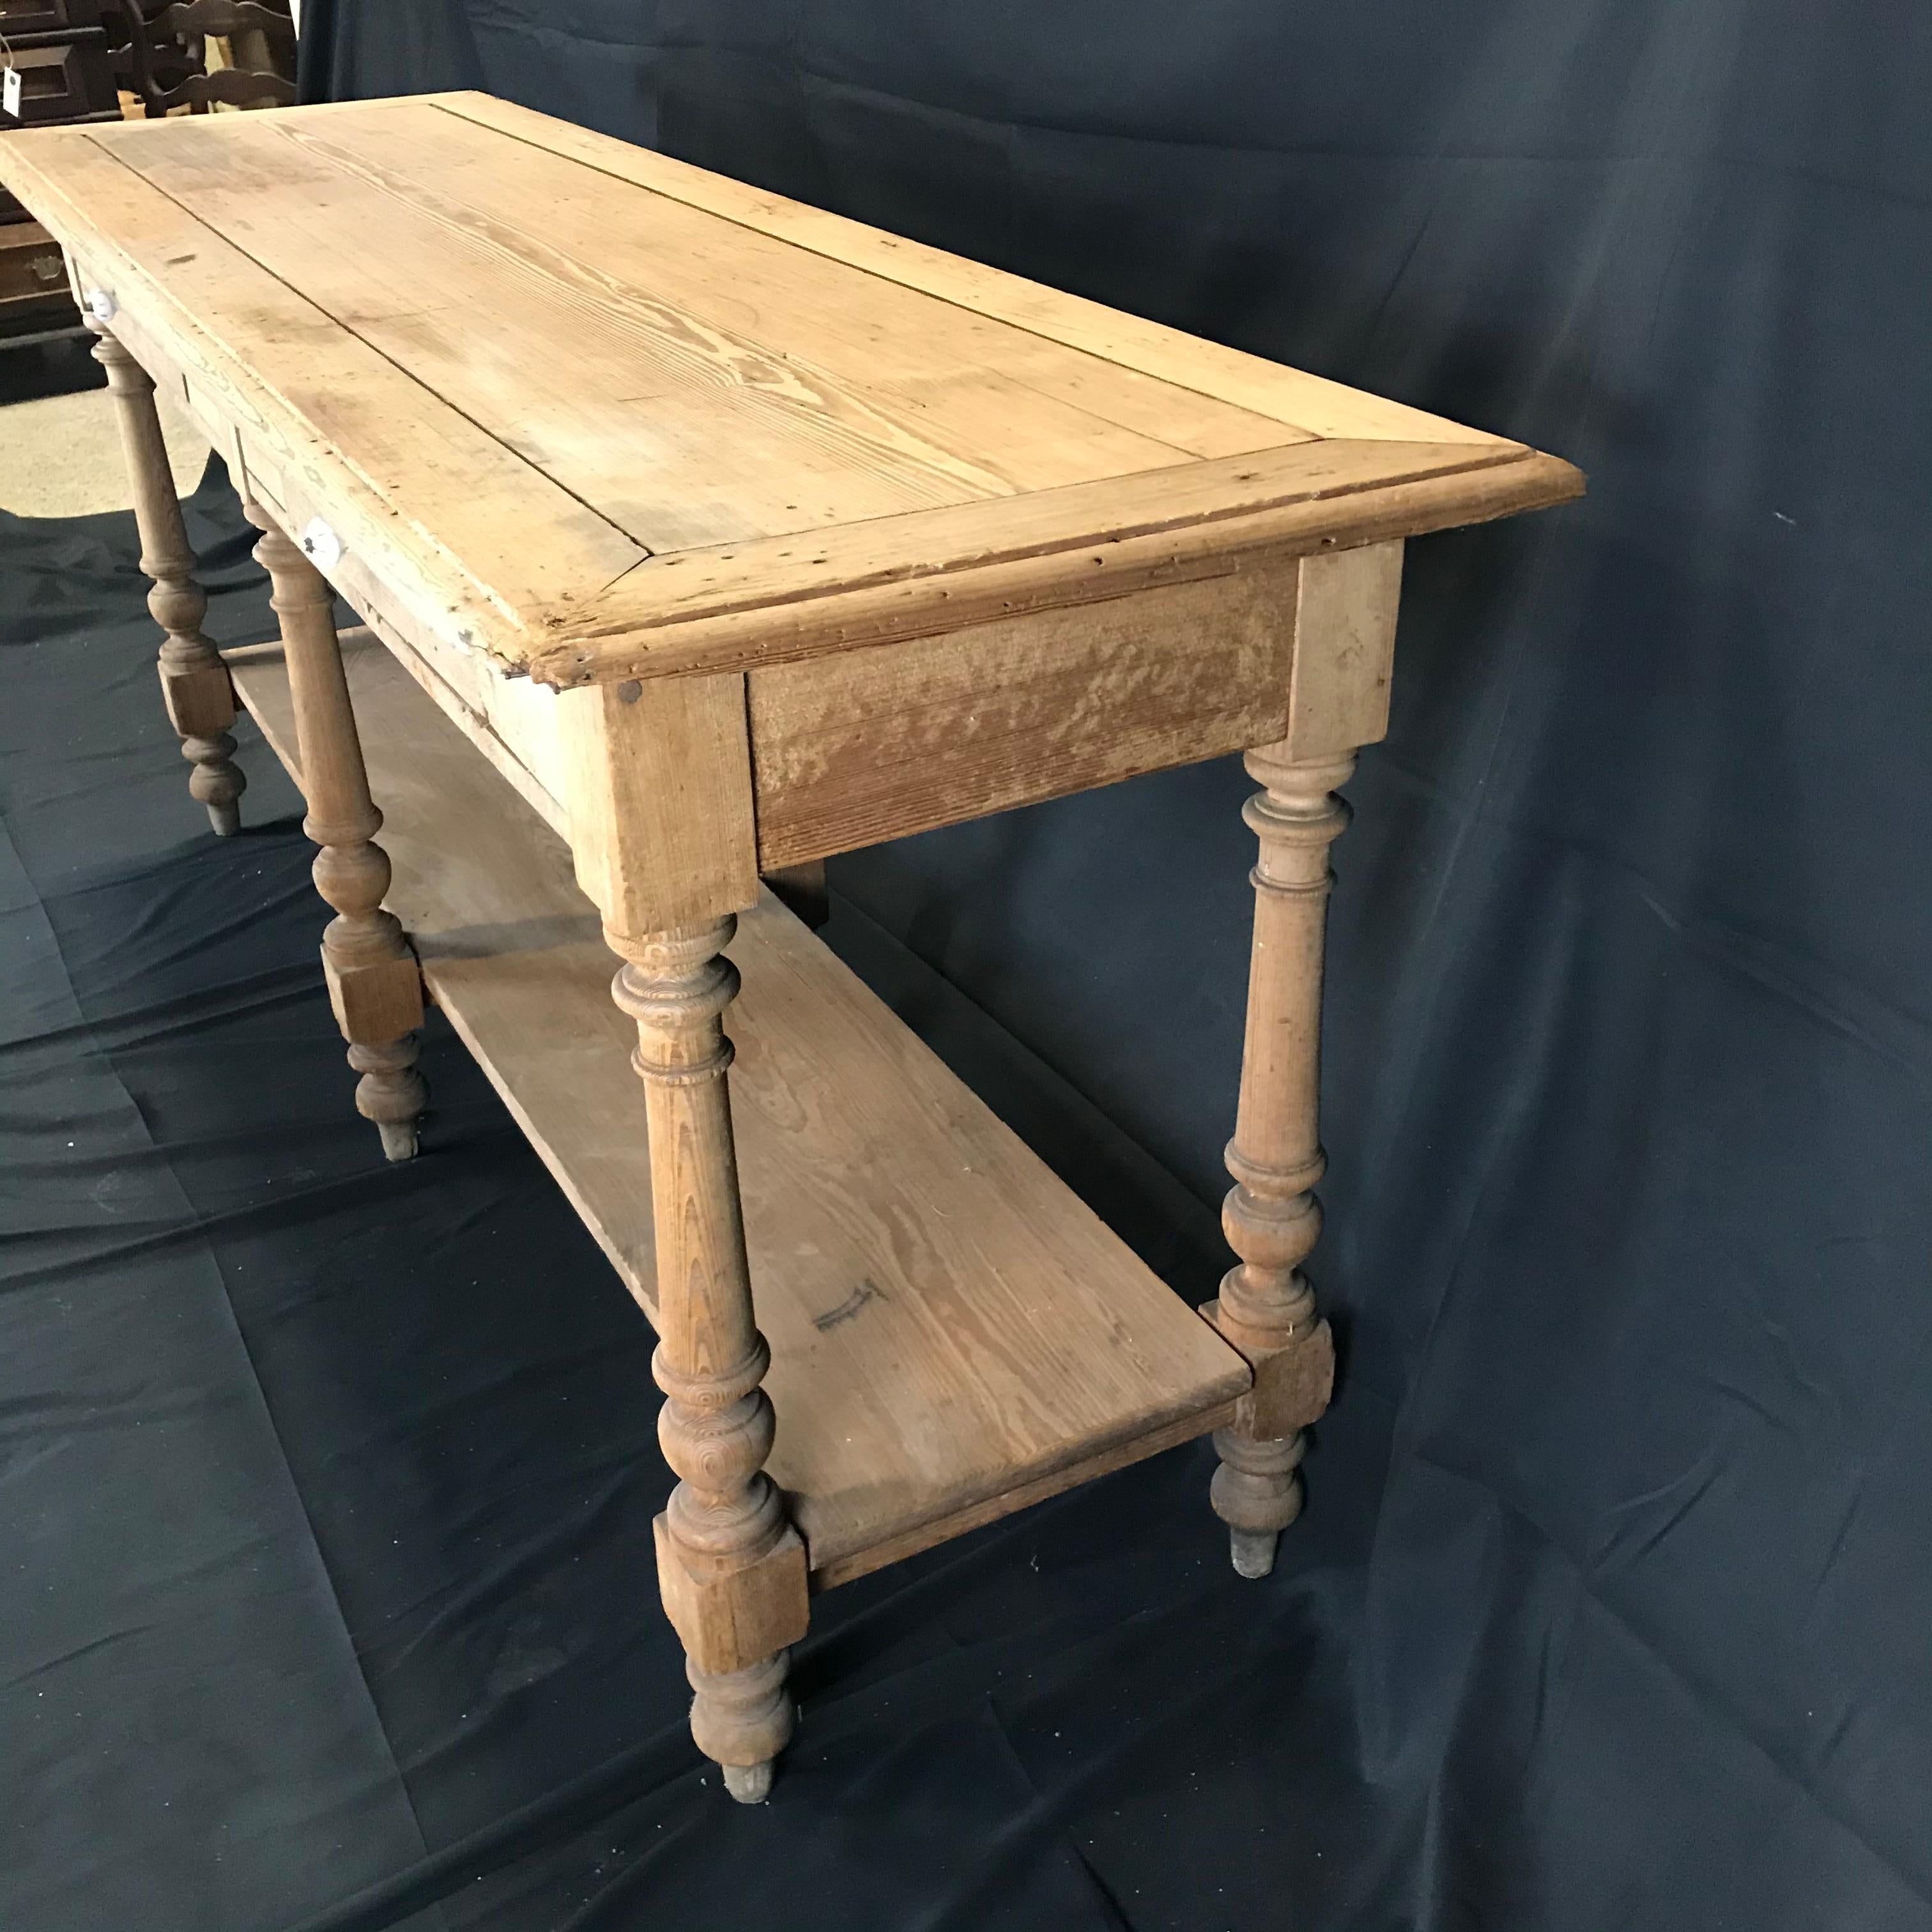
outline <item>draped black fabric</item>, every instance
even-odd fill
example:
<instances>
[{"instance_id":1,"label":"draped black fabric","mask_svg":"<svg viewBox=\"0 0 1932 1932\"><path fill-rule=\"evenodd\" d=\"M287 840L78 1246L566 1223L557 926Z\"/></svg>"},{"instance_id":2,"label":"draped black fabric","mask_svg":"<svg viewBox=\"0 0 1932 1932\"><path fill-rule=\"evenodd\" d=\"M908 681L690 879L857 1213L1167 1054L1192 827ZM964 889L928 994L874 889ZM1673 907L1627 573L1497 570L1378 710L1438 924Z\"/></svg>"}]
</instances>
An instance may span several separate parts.
<instances>
[{"instance_id":1,"label":"draped black fabric","mask_svg":"<svg viewBox=\"0 0 1932 1932\"><path fill-rule=\"evenodd\" d=\"M31 1927L1157 1928L1484 1932L1932 1928L1932 888L1925 302L1932 272L1932 16L1858 0L1546 0L1544 4L917 5L307 0L307 98L477 86L1024 273L1556 451L1590 473L1582 505L1410 546L1391 733L1360 761L1330 924L1324 1240L1311 1269L1344 1349L1339 1395L1309 1460L1310 1507L1268 1582L1236 1580L1204 1499L1210 1452L1184 1449L821 1600L796 1670L805 1723L770 1808L728 1807L683 1737L676 1647L653 1604L647 1522L669 1481L652 1443L648 1334L454 1040L432 1029L433 1153L392 1173L349 1110L291 791L250 738L246 838L206 838L158 713L128 519L4 528L5 1159L18 1234L5 1252L6 1525L0 1653L16 1848L0 1860L0 1923ZM833 942L1187 1295L1210 1292L1240 1042L1252 850L1232 761L1169 774L835 861ZM266 628L232 498L214 476L195 504L226 637Z\"/></svg>"}]
</instances>

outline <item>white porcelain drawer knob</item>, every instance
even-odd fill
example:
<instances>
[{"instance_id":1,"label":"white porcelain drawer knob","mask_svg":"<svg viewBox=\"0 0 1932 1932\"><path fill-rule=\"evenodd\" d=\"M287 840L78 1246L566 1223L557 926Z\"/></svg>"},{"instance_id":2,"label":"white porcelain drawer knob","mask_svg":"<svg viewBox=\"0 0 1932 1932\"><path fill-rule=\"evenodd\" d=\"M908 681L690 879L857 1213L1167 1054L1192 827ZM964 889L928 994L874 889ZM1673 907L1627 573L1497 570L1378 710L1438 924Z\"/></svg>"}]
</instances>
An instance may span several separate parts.
<instances>
[{"instance_id":1,"label":"white porcelain drawer knob","mask_svg":"<svg viewBox=\"0 0 1932 1932\"><path fill-rule=\"evenodd\" d=\"M340 562L344 548L338 535L327 522L319 517L311 519L300 533L300 548L320 570L326 573L334 568Z\"/></svg>"}]
</instances>

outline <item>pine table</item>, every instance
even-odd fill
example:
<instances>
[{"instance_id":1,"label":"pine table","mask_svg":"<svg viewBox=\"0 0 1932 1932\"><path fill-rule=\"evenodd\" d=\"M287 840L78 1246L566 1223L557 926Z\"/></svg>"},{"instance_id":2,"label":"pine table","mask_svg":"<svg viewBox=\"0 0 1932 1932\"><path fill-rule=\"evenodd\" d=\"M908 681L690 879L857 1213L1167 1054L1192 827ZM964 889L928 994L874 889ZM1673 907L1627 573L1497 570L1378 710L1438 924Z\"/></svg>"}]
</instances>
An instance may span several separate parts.
<instances>
[{"instance_id":1,"label":"pine table","mask_svg":"<svg viewBox=\"0 0 1932 1932\"><path fill-rule=\"evenodd\" d=\"M1334 1351L1301 1266L1316 1242L1318 1018L1328 859L1356 749L1385 732L1404 539L1575 496L1577 472L1531 448L1078 299L476 93L8 135L0 176L63 246L120 410L170 716L217 832L238 826L238 698L302 786L328 923L322 961L365 1114L393 1160L413 1155L426 1090L416 1063L424 995L440 1005L657 1329L663 1450L680 1480L656 1527L662 1601L688 1654L694 1736L740 1799L764 1798L793 1721L785 1655L807 1631L810 1595L1162 1448L1213 1432L1220 1461L1211 1492L1241 1574L1263 1575L1299 1504L1303 1432L1328 1402ZM828 854L1238 750L1262 788L1245 812L1260 846L1246 1036L1224 1223L1237 1264L1198 1314L1156 1279L789 911ZM261 537L281 639L224 657L210 644L153 402L157 385L186 404L224 458ZM338 638L332 592L367 623Z\"/></svg>"}]
</instances>

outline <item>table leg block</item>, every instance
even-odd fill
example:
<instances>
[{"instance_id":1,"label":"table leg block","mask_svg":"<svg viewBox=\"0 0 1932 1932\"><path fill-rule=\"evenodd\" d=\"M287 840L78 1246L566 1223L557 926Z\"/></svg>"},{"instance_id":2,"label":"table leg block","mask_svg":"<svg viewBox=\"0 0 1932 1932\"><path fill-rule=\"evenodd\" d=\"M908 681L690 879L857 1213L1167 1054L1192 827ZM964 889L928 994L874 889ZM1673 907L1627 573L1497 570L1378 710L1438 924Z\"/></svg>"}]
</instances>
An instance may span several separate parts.
<instances>
[{"instance_id":1,"label":"table leg block","mask_svg":"<svg viewBox=\"0 0 1932 1932\"><path fill-rule=\"evenodd\" d=\"M237 711L232 688L226 667L218 661L212 664L183 667L161 663L159 670L167 715L177 734L183 738L213 736L227 731L234 722Z\"/></svg>"},{"instance_id":2,"label":"table leg block","mask_svg":"<svg viewBox=\"0 0 1932 1932\"><path fill-rule=\"evenodd\" d=\"M345 1040L352 1043L378 1045L418 1030L423 1024L423 1000L419 968L413 955L351 964L341 962L324 949L323 964L332 1006Z\"/></svg>"},{"instance_id":3,"label":"table leg block","mask_svg":"<svg viewBox=\"0 0 1932 1932\"><path fill-rule=\"evenodd\" d=\"M750 1562L707 1570L698 1567L672 1536L667 1516L661 1513L654 1522L660 1590L667 1616L676 1630L694 1667L714 1676L739 1672L802 1640L809 1625L806 1552L795 1529L786 1527L772 1549Z\"/></svg>"},{"instance_id":4,"label":"table leg block","mask_svg":"<svg viewBox=\"0 0 1932 1932\"><path fill-rule=\"evenodd\" d=\"M1318 1420L1330 1406L1335 1374L1335 1355L1331 1331L1326 1319L1321 1319L1284 1341L1270 1342L1223 1316L1218 1298L1202 1305L1201 1314L1248 1362L1255 1377L1253 1388L1240 1400L1232 1426L1239 1433L1259 1438L1284 1437Z\"/></svg>"}]
</instances>

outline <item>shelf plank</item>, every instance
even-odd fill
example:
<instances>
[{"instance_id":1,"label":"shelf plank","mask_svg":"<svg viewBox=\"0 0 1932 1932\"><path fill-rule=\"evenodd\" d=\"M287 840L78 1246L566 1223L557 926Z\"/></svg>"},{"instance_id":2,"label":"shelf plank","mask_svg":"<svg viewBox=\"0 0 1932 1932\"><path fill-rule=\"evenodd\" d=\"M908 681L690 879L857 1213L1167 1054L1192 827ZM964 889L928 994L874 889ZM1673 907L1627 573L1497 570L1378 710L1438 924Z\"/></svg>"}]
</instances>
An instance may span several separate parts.
<instances>
[{"instance_id":1,"label":"shelf plank","mask_svg":"<svg viewBox=\"0 0 1932 1932\"><path fill-rule=\"evenodd\" d=\"M1220 1426L1249 1380L1245 1364L1148 1270L836 958L767 892L730 949L744 982L727 1023L738 1049L731 1089L754 1294L774 1360L766 1382L779 1421L770 1472L788 1495L820 1588L836 1584L1115 1466ZM344 652L395 880L388 901L416 938L430 990L648 1314L654 1270L643 1089L628 1064L634 1031L608 995L615 962L573 877L568 849L377 643L352 634ZM230 654L240 694L285 764L299 776L279 646Z\"/></svg>"}]
</instances>

